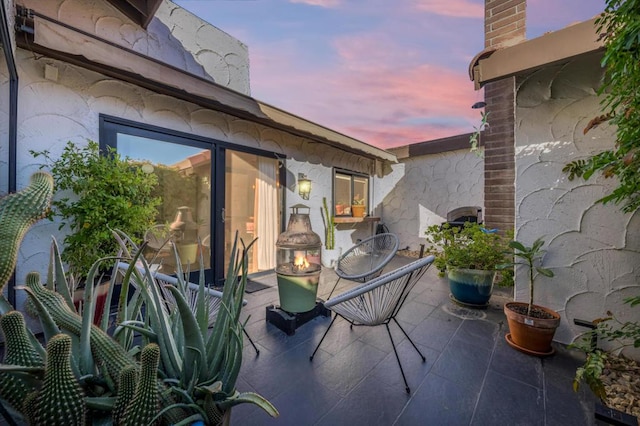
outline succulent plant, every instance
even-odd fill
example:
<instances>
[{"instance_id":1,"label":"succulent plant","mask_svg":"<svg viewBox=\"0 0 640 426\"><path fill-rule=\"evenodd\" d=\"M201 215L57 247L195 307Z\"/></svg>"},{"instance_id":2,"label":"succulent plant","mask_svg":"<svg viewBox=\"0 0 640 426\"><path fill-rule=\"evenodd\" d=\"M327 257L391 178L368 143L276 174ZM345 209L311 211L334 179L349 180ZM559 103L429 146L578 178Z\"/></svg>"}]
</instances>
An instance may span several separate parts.
<instances>
[{"instance_id":1,"label":"succulent plant","mask_svg":"<svg viewBox=\"0 0 640 426\"><path fill-rule=\"evenodd\" d=\"M29 186L20 191L6 196L0 200L0 292L6 284L11 276L16 265L19 245L30 227L38 220L44 217L49 210L53 193L53 177L47 173L39 172L32 175Z\"/></svg>"}]
</instances>

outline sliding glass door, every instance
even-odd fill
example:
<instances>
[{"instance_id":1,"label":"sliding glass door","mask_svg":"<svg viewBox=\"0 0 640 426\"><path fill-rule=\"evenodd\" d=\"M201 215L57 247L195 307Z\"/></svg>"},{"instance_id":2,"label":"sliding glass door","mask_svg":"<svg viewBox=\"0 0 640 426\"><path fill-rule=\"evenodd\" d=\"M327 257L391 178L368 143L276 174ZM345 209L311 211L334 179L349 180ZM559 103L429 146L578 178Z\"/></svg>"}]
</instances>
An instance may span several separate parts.
<instances>
[{"instance_id":1,"label":"sliding glass door","mask_svg":"<svg viewBox=\"0 0 640 426\"><path fill-rule=\"evenodd\" d=\"M155 221L143 237L147 244L145 255L154 268L169 274L175 274L179 264L183 270L199 271L199 259L202 254L208 283L220 284L226 274L236 231L246 244L257 238L249 257L249 274L271 270L275 267L275 242L282 226L283 193L280 184L280 162L272 154L257 150L239 150L234 146L216 141L138 124L111 117L101 116L101 145L114 147L122 157L128 157L133 165L156 175L158 183L154 194L162 200Z\"/></svg>"},{"instance_id":2,"label":"sliding glass door","mask_svg":"<svg viewBox=\"0 0 640 426\"><path fill-rule=\"evenodd\" d=\"M275 268L275 243L280 230L281 198L279 193L278 160L244 152L234 151L227 149L225 157L225 213L224 218L225 240L228 244L225 248L225 269L228 265L233 242L236 230L246 244L254 239L258 238L249 254L249 273L255 273Z\"/></svg>"}]
</instances>

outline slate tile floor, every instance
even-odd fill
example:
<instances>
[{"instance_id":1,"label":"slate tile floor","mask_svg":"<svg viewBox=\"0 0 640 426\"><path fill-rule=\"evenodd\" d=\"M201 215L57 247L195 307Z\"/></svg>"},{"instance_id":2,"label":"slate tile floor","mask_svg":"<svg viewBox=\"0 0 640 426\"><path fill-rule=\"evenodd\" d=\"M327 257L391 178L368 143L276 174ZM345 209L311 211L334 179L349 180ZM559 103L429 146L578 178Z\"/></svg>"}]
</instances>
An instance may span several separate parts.
<instances>
[{"instance_id":1,"label":"slate tile floor","mask_svg":"<svg viewBox=\"0 0 640 426\"><path fill-rule=\"evenodd\" d=\"M487 310L472 310L458 307L449 300L448 285L433 266L416 286L398 319L426 357L424 363L394 324L391 327L412 393L407 396L393 351L384 327L350 327L344 320L338 319L311 363L309 357L331 320L326 317L319 317L300 327L294 336L289 336L265 321L265 306L279 303L275 274L256 279L272 287L248 295L245 315L249 315L247 330L261 350L258 357L250 346L245 346L242 369L238 382L239 391L256 391L268 399L279 409L280 417L274 420L256 407L244 404L233 408L232 425L351 425L355 426L424 425L596 425L593 415L594 399L586 388L575 394L572 389L573 374L582 356L557 344L555 356L543 359L528 356L510 348L504 339L507 326L501 309L508 296L496 291ZM323 269L318 297L327 297L336 280L333 270ZM387 270L412 260L397 256ZM354 284L341 281L338 291Z\"/></svg>"}]
</instances>

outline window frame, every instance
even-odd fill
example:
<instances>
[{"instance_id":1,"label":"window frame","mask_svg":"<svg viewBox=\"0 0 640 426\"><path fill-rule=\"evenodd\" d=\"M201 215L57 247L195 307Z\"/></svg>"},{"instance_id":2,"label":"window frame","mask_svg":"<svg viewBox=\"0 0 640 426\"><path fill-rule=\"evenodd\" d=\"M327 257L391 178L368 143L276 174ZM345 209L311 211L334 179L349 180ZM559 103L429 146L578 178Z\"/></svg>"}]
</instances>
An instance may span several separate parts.
<instances>
[{"instance_id":1,"label":"window frame","mask_svg":"<svg viewBox=\"0 0 640 426\"><path fill-rule=\"evenodd\" d=\"M332 212L335 218L344 217L352 217L352 212L350 211L349 214L338 214L336 210L336 178L337 180L336 174L345 175L350 177L350 193L349 208L351 211L351 206L355 190L355 178L362 178L366 179L367 192L366 195L365 211L368 215L370 211L371 176L367 174L345 169L334 167L332 171Z\"/></svg>"}]
</instances>

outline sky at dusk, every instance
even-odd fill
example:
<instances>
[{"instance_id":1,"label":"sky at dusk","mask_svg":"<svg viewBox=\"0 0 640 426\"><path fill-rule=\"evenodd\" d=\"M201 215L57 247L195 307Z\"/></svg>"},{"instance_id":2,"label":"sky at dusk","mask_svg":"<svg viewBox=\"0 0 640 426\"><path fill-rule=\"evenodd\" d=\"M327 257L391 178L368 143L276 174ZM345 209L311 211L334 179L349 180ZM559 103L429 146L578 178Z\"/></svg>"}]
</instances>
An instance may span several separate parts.
<instances>
[{"instance_id":1,"label":"sky at dusk","mask_svg":"<svg viewBox=\"0 0 640 426\"><path fill-rule=\"evenodd\" d=\"M378 147L389 148L470 132L479 122L479 112L469 107L484 98L482 92L476 92L468 76L468 66L473 57L484 48L483 27L484 0L173 0L179 5L249 46L251 95L256 99ZM527 39L592 18L604 9L605 0L527 0Z\"/></svg>"}]
</instances>

